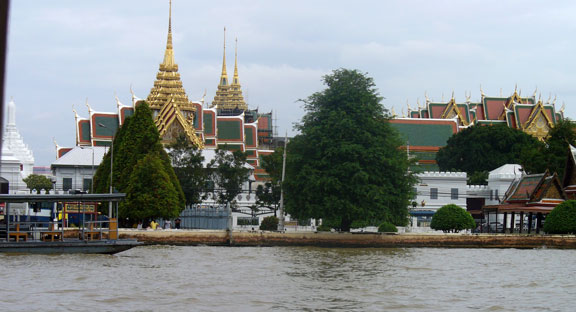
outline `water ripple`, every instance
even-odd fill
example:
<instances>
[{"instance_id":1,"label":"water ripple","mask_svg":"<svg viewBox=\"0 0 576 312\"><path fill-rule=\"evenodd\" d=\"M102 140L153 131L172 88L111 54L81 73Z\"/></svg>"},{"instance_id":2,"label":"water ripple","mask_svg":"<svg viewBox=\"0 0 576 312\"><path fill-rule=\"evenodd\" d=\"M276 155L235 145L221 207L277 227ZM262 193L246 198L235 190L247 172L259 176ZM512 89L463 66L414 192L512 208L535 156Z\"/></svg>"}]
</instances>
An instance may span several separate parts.
<instances>
[{"instance_id":1,"label":"water ripple","mask_svg":"<svg viewBox=\"0 0 576 312\"><path fill-rule=\"evenodd\" d=\"M246 248L165 246L144 246L113 256L91 255L0 255L5 268L0 291L0 306L3 311L22 311L43 310L84 311L88 308L100 311L154 311L158 310L193 311L455 311L571 311L576 285L573 279L576 251L541 249L530 250L498 249L354 249L299 247Z\"/></svg>"}]
</instances>

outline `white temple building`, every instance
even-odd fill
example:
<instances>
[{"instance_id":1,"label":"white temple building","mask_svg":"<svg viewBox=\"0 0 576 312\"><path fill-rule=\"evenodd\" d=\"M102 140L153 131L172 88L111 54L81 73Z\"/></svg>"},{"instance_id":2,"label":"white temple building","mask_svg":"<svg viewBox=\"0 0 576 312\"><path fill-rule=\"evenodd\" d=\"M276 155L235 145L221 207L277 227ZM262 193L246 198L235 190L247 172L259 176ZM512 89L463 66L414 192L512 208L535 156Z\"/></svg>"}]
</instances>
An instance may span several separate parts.
<instances>
[{"instance_id":1,"label":"white temple building","mask_svg":"<svg viewBox=\"0 0 576 312\"><path fill-rule=\"evenodd\" d=\"M21 170L22 178L24 178L33 173L34 157L32 152L24 142L16 126L16 109L14 101L11 99L7 106L7 120L2 139L3 141L2 146L8 148L12 152L14 157L20 161L22 166Z\"/></svg>"},{"instance_id":2,"label":"white temple building","mask_svg":"<svg viewBox=\"0 0 576 312\"><path fill-rule=\"evenodd\" d=\"M412 200L410 211L412 227L428 227L432 217L437 210L443 206L449 204L455 204L470 212L477 221L480 221L483 217L481 208L485 205L492 205L499 204L505 197L506 192L514 180L520 179L523 174L522 167L517 164L507 164L490 171L488 178L487 185L467 185L467 174L463 172L423 172L415 174L419 181L414 188L416 195Z\"/></svg>"},{"instance_id":3,"label":"white temple building","mask_svg":"<svg viewBox=\"0 0 576 312\"><path fill-rule=\"evenodd\" d=\"M21 164L20 160L15 157L11 150L4 146L2 148L1 162L0 173L0 178L2 186L0 192L1 193L14 193L19 190L26 189L27 187L23 180L21 168Z\"/></svg>"}]
</instances>

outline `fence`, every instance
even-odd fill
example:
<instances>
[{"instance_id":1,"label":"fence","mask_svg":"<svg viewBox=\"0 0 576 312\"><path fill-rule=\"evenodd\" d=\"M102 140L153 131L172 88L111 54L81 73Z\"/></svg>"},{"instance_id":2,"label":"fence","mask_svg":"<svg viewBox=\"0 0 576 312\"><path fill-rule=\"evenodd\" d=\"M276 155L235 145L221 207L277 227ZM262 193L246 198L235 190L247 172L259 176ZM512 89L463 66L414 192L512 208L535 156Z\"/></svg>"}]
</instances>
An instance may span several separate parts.
<instances>
[{"instance_id":1,"label":"fence","mask_svg":"<svg viewBox=\"0 0 576 312\"><path fill-rule=\"evenodd\" d=\"M216 206L216 207L201 208L197 207L188 208L182 211L180 215L181 223L180 225L182 229L227 229L230 212L224 207L220 207Z\"/></svg>"}]
</instances>

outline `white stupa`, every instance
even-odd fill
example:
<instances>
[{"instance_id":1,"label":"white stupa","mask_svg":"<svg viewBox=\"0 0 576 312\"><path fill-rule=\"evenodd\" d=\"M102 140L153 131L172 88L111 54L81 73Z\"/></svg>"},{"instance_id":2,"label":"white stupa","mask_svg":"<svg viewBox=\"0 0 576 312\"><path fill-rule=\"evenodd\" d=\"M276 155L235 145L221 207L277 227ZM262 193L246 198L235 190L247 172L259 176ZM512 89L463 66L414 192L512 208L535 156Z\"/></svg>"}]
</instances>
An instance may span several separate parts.
<instances>
[{"instance_id":1,"label":"white stupa","mask_svg":"<svg viewBox=\"0 0 576 312\"><path fill-rule=\"evenodd\" d=\"M22 179L33 173L34 157L32 152L24 142L16 126L16 119L15 104L13 100L11 99L7 106L7 121L2 140L3 140L2 146L7 148L12 154L12 156L19 160L22 166L21 171Z\"/></svg>"},{"instance_id":2,"label":"white stupa","mask_svg":"<svg viewBox=\"0 0 576 312\"><path fill-rule=\"evenodd\" d=\"M22 190L27 188L26 184L23 181L21 161L15 157L11 150L6 146L2 146L1 164L0 171L0 177L3 178L2 183L8 183L9 187L9 193L14 193L17 191Z\"/></svg>"}]
</instances>

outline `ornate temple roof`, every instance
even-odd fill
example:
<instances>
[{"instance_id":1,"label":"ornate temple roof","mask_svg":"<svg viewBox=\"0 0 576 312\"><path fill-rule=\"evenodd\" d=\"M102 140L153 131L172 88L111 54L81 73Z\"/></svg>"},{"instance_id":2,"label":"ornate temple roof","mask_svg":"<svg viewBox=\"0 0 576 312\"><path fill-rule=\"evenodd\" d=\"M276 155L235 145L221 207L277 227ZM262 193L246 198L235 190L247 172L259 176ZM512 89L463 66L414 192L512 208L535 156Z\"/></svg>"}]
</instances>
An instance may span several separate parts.
<instances>
[{"instance_id":1,"label":"ornate temple roof","mask_svg":"<svg viewBox=\"0 0 576 312\"><path fill-rule=\"evenodd\" d=\"M557 111L555 106L556 98L544 102L536 96L536 91L533 96L523 97L516 87L510 96L486 96L481 88L481 100L477 103L470 102L470 95L466 94L466 101L462 103L457 103L453 94L451 100L437 102L431 101L426 95L426 102L424 107L420 107L419 102L417 110L412 110L407 102L408 118L417 120L438 119L456 119L461 129L475 124L484 125L491 125L502 124L528 133L540 140L544 140L551 128L559 121L563 119L564 107Z\"/></svg>"},{"instance_id":2,"label":"ornate temple roof","mask_svg":"<svg viewBox=\"0 0 576 312\"><path fill-rule=\"evenodd\" d=\"M3 146L10 150L15 158L16 158L22 163L23 167L22 173L23 177L26 177L30 174L32 174L34 161L34 157L32 152L24 142L16 126L16 119L15 104L13 100L11 99L7 107L7 112L8 118L3 137Z\"/></svg>"},{"instance_id":3,"label":"ornate temple roof","mask_svg":"<svg viewBox=\"0 0 576 312\"><path fill-rule=\"evenodd\" d=\"M244 100L239 79L237 61L237 39L236 41L235 56L234 75L231 85L229 82L226 67L226 41L225 34L226 30L224 27L224 46L222 70L219 84L213 101L211 107L226 110L239 110L244 111L248 109L246 102Z\"/></svg>"},{"instance_id":4,"label":"ornate temple roof","mask_svg":"<svg viewBox=\"0 0 576 312\"><path fill-rule=\"evenodd\" d=\"M178 66L175 61L172 41L171 22L171 2L170 4L170 10L167 43L163 61L159 66L159 70L156 77L156 81L147 98L148 105L153 109L161 109L170 97L174 97L174 101L178 107L186 109L194 109L188 98L182 85L178 71Z\"/></svg>"},{"instance_id":5,"label":"ornate temple roof","mask_svg":"<svg viewBox=\"0 0 576 312\"><path fill-rule=\"evenodd\" d=\"M168 31L167 43L163 62L160 64L155 83L146 100L151 109L158 112L155 122L158 128L164 143L168 143L172 139L179 133L185 133L191 142L200 148L204 147L202 140L197 136L191 122L194 118L194 114L196 107L188 98L182 84L178 70L178 66L175 61L172 41L171 22L171 0L170 7Z\"/></svg>"}]
</instances>

